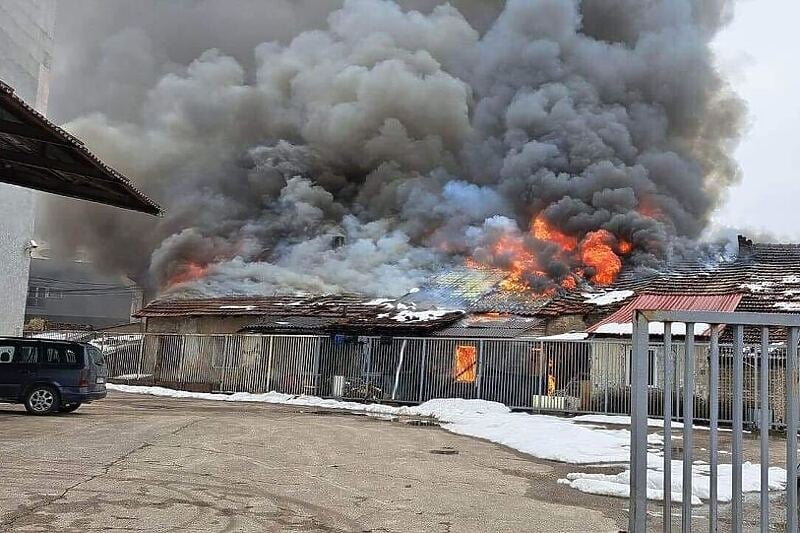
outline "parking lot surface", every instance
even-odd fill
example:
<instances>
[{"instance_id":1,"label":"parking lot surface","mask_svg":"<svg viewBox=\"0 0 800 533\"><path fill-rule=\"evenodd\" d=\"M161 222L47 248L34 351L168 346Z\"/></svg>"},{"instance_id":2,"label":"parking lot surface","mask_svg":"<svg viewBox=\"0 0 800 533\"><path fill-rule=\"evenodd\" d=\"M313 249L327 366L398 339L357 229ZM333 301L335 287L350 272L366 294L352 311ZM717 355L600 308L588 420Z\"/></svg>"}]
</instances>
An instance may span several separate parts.
<instances>
[{"instance_id":1,"label":"parking lot surface","mask_svg":"<svg viewBox=\"0 0 800 533\"><path fill-rule=\"evenodd\" d=\"M28 417L20 406L0 405L0 531L159 531L236 532L240 531L385 532L529 531L536 532L616 532L624 520L624 500L583 495L555 482L563 474L558 465L537 461L496 445L401 420L389 421L343 413L280 406L167 399L111 393L108 399L81 408L74 414L49 417Z\"/></svg>"}]
</instances>

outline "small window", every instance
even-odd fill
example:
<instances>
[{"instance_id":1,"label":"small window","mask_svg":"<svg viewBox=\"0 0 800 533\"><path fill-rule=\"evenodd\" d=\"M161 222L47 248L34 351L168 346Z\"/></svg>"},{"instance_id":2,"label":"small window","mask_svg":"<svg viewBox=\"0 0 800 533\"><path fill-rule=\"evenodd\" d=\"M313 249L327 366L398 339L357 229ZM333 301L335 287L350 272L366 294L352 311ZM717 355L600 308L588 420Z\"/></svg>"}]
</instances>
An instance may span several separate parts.
<instances>
[{"instance_id":1,"label":"small window","mask_svg":"<svg viewBox=\"0 0 800 533\"><path fill-rule=\"evenodd\" d=\"M0 347L0 364L7 364L12 362L14 357L15 347L13 346L4 345Z\"/></svg>"}]
</instances>

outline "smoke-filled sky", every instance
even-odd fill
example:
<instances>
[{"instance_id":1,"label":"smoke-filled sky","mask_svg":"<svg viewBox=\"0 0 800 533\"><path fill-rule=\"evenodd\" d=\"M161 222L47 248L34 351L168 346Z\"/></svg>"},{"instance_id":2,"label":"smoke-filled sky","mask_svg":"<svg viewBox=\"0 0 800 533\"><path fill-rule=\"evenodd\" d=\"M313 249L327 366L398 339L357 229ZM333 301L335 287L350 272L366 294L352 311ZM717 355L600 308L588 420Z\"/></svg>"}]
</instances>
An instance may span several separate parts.
<instances>
[{"instance_id":1,"label":"smoke-filled sky","mask_svg":"<svg viewBox=\"0 0 800 533\"><path fill-rule=\"evenodd\" d=\"M183 0L179 1L71 0L60 5L50 113L166 208L169 214L161 221L108 208L51 199L39 232L54 245L85 248L98 263L161 288L181 280L183 290L210 294L299 290L403 294L433 271L472 258L479 263L522 272L522 283L541 290L575 279L599 282L595 245L633 265L651 266L693 247L740 172L733 155L744 125L745 107L716 67L711 44L733 15L729 0L523 0L461 0L442 5L433 0ZM576 242L565 248L531 230L534 217Z\"/></svg>"}]
</instances>

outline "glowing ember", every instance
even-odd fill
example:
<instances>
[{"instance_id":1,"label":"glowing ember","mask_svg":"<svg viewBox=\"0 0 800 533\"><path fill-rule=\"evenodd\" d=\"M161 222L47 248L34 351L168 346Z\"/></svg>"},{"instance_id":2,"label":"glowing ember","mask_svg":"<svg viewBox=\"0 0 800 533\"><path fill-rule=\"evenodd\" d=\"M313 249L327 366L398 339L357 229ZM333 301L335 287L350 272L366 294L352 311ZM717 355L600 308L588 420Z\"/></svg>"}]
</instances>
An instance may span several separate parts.
<instances>
[{"instance_id":1,"label":"glowing ember","mask_svg":"<svg viewBox=\"0 0 800 533\"><path fill-rule=\"evenodd\" d=\"M197 280L205 276L210 266L192 262L190 262L180 266L177 270L167 281L165 285L165 288L184 283Z\"/></svg>"},{"instance_id":2,"label":"glowing ember","mask_svg":"<svg viewBox=\"0 0 800 533\"><path fill-rule=\"evenodd\" d=\"M626 255L630 254L633 248L633 244L625 240L620 239L618 243L618 250L621 255Z\"/></svg>"},{"instance_id":3,"label":"glowing ember","mask_svg":"<svg viewBox=\"0 0 800 533\"><path fill-rule=\"evenodd\" d=\"M616 239L611 233L605 230L599 230L587 234L581 244L581 257L583 264L593 269L594 273L591 279L596 285L609 285L615 280L622 267L622 263L620 259L614 251L611 245Z\"/></svg>"}]
</instances>

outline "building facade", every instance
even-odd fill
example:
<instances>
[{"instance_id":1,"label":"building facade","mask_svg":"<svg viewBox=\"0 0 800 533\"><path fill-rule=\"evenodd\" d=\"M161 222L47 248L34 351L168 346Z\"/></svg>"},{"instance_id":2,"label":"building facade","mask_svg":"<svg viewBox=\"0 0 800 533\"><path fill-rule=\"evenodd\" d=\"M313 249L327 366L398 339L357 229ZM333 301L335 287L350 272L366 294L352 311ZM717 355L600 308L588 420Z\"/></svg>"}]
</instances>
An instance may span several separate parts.
<instances>
[{"instance_id":1,"label":"building facade","mask_svg":"<svg viewBox=\"0 0 800 533\"><path fill-rule=\"evenodd\" d=\"M46 112L49 89L49 77L53 46L53 38L55 19L55 0L3 0L0 5L0 79L15 88L16 94L41 112ZM0 308L0 335L18 335L22 332L28 286L31 242L34 234L35 212L35 194L30 190L0 183L0 271L0 292L3 296L4 305Z\"/></svg>"},{"instance_id":2,"label":"building facade","mask_svg":"<svg viewBox=\"0 0 800 533\"><path fill-rule=\"evenodd\" d=\"M87 262L35 257L31 260L29 287L25 317L27 326L32 326L35 319L41 319L49 329L53 324L61 328L74 326L98 329L131 323L131 315L140 310L143 296L142 289L126 277L105 274L97 270L92 263Z\"/></svg>"}]
</instances>

